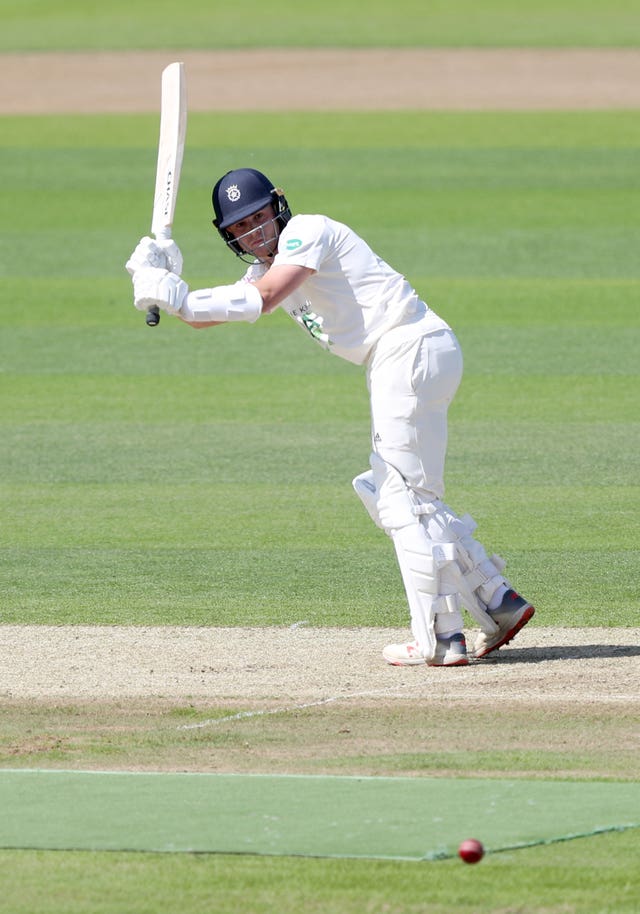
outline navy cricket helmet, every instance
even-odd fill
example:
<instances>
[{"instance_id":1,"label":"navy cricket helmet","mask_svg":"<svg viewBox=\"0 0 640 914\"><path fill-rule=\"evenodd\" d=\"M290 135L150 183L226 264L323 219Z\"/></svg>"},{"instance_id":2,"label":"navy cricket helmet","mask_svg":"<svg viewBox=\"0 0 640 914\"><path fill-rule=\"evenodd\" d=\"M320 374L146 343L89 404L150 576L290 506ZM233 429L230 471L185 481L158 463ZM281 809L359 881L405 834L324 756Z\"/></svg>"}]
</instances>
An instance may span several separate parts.
<instances>
[{"instance_id":1,"label":"navy cricket helmet","mask_svg":"<svg viewBox=\"0 0 640 914\"><path fill-rule=\"evenodd\" d=\"M270 205L273 207L275 219L281 230L291 218L291 212L283 191L276 187L263 173L251 168L240 168L228 172L218 180L213 189L212 200L215 216L213 223L229 247L240 257L245 253L227 229L231 225Z\"/></svg>"}]
</instances>

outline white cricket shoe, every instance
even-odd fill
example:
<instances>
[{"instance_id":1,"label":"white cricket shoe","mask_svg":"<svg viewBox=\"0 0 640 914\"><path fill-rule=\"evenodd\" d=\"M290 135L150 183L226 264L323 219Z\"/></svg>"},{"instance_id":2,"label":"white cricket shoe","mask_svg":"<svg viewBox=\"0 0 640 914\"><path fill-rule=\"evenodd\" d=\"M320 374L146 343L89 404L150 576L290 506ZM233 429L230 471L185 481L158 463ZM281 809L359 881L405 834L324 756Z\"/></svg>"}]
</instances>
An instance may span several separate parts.
<instances>
[{"instance_id":1,"label":"white cricket shoe","mask_svg":"<svg viewBox=\"0 0 640 914\"><path fill-rule=\"evenodd\" d=\"M480 632L476 639L472 655L476 659L483 657L508 643L527 623L534 616L535 608L511 588L505 594L499 607L494 610L487 610L492 619L498 624L498 631L492 635Z\"/></svg>"},{"instance_id":2,"label":"white cricket shoe","mask_svg":"<svg viewBox=\"0 0 640 914\"><path fill-rule=\"evenodd\" d=\"M436 637L436 649L434 657L427 661L424 655L415 642L403 644L389 644L383 651L383 657L387 663L397 666L408 666L424 664L431 666L459 666L468 664L468 660L464 635L460 633L446 638Z\"/></svg>"},{"instance_id":3,"label":"white cricket shoe","mask_svg":"<svg viewBox=\"0 0 640 914\"><path fill-rule=\"evenodd\" d=\"M423 664L427 661L419 648L416 642L411 642L404 644L391 644L386 646L383 651L383 657L386 662L395 666L409 666Z\"/></svg>"}]
</instances>

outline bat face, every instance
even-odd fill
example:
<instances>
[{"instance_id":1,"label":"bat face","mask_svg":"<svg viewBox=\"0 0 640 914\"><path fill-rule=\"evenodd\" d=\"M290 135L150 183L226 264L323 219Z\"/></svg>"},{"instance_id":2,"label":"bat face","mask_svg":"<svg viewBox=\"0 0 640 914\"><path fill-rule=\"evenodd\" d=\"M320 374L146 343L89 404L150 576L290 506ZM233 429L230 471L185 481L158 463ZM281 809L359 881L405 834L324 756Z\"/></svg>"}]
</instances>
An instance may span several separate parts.
<instances>
[{"instance_id":1,"label":"bat face","mask_svg":"<svg viewBox=\"0 0 640 914\"><path fill-rule=\"evenodd\" d=\"M177 61L164 69L162 76L160 132L152 224L152 233L157 237L170 237L173 222L186 135L187 106L186 101L186 83L183 63Z\"/></svg>"}]
</instances>

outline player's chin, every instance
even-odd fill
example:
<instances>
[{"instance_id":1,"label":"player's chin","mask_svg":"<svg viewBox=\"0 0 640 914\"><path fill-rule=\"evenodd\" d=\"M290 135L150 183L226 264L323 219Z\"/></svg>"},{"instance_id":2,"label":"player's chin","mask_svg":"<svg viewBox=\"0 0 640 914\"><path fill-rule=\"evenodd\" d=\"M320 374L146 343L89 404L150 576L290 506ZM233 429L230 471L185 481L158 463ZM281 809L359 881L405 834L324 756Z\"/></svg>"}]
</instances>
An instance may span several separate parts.
<instances>
[{"instance_id":1,"label":"player's chin","mask_svg":"<svg viewBox=\"0 0 640 914\"><path fill-rule=\"evenodd\" d=\"M249 253L258 260L262 262L267 262L272 260L275 255L277 247L276 245L262 245L256 247Z\"/></svg>"}]
</instances>

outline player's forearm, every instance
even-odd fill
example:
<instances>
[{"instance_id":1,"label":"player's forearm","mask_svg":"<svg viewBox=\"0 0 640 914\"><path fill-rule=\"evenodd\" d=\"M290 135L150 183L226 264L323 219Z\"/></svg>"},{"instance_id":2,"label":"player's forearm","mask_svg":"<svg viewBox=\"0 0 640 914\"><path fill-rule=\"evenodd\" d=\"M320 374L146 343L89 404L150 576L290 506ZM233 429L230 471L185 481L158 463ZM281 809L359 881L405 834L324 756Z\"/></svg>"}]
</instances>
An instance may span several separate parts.
<instances>
[{"instance_id":1,"label":"player's forearm","mask_svg":"<svg viewBox=\"0 0 640 914\"><path fill-rule=\"evenodd\" d=\"M295 291L307 278L313 274L314 270L298 265L279 265L272 267L259 279L255 283L255 287L259 291L263 301L263 313L268 313L274 310L281 302Z\"/></svg>"},{"instance_id":2,"label":"player's forearm","mask_svg":"<svg viewBox=\"0 0 640 914\"><path fill-rule=\"evenodd\" d=\"M244 282L239 282L232 285L190 291L181 306L179 314L182 320L194 326L213 326L219 323L242 321L255 322L262 313L263 304L261 295L254 285Z\"/></svg>"}]
</instances>

